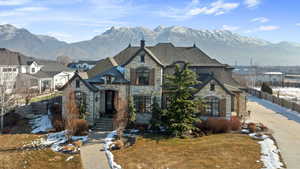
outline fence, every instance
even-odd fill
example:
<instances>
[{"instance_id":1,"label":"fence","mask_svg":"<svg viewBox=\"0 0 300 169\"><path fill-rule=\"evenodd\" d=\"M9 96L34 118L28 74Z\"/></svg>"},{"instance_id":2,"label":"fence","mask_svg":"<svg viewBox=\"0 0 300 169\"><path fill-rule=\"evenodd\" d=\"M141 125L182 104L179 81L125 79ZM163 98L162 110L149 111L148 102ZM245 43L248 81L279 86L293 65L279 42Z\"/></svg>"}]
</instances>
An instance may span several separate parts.
<instances>
[{"instance_id":1,"label":"fence","mask_svg":"<svg viewBox=\"0 0 300 169\"><path fill-rule=\"evenodd\" d=\"M300 112L300 105L296 103L289 101L285 99L279 98L270 94L254 89L248 87L247 92L250 94L259 98L264 99L281 106L292 110L298 112Z\"/></svg>"}]
</instances>

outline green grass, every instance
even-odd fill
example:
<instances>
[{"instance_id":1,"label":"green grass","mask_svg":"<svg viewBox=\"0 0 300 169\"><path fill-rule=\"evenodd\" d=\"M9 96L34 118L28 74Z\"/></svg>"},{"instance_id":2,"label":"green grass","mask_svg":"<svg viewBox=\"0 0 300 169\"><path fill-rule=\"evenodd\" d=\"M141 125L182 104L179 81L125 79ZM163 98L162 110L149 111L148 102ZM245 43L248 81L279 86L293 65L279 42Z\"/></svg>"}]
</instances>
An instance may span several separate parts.
<instances>
[{"instance_id":1,"label":"green grass","mask_svg":"<svg viewBox=\"0 0 300 169\"><path fill-rule=\"evenodd\" d=\"M51 99L58 96L62 96L62 93L58 92L57 92L44 96L39 96L31 98L31 101L30 99L29 103L38 102Z\"/></svg>"}]
</instances>

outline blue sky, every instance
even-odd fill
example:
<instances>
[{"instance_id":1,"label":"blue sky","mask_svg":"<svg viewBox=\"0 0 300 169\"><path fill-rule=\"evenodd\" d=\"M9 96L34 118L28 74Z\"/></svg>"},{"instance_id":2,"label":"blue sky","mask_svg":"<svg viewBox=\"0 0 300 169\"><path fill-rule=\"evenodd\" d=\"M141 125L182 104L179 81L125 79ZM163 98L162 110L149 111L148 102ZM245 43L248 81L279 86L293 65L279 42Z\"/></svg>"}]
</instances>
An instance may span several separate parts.
<instances>
[{"instance_id":1,"label":"blue sky","mask_svg":"<svg viewBox=\"0 0 300 169\"><path fill-rule=\"evenodd\" d=\"M18 27L23 27L36 34L45 34L57 37L58 39L72 42L82 40L87 40L103 32L113 26L119 27L124 26L128 27L139 26L154 28L159 25L168 26L176 25L190 27L196 29L226 29L247 36L256 37L274 42L285 41L300 42L300 11L299 13L300 4L299 0L0 0L0 24L12 24Z\"/></svg>"}]
</instances>

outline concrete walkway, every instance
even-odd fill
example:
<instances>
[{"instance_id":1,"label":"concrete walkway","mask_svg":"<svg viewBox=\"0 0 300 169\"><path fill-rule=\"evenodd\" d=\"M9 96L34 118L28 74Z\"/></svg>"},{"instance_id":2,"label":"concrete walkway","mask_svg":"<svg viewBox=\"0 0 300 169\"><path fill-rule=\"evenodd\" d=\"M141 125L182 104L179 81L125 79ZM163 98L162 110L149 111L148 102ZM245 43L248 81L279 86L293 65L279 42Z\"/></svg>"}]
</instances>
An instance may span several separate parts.
<instances>
[{"instance_id":1,"label":"concrete walkway","mask_svg":"<svg viewBox=\"0 0 300 169\"><path fill-rule=\"evenodd\" d=\"M300 117L296 113L290 112L286 109L283 109L275 105L270 102L263 101L254 97L250 97L248 104L248 110L251 110L251 114L250 121L260 122L264 124L273 131L273 135L277 142L282 155L288 169L300 169L300 122L299 124Z\"/></svg>"},{"instance_id":2,"label":"concrete walkway","mask_svg":"<svg viewBox=\"0 0 300 169\"><path fill-rule=\"evenodd\" d=\"M85 144L81 147L81 151L80 152L83 169L110 169L110 168L104 149L104 140L108 132L94 131L89 135L89 142Z\"/></svg>"}]
</instances>

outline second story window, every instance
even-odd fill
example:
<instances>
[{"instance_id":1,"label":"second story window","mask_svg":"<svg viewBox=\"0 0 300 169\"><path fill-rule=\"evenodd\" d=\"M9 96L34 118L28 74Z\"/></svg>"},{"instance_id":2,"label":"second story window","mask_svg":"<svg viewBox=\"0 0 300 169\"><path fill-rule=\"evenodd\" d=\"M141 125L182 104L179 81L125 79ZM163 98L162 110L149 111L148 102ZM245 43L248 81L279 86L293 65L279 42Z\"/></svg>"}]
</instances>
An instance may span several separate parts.
<instances>
[{"instance_id":1,"label":"second story window","mask_svg":"<svg viewBox=\"0 0 300 169\"><path fill-rule=\"evenodd\" d=\"M35 73L35 68L32 68L31 71L33 73Z\"/></svg>"},{"instance_id":2,"label":"second story window","mask_svg":"<svg viewBox=\"0 0 300 169\"><path fill-rule=\"evenodd\" d=\"M145 54L141 54L143 55L140 55L140 62L145 63Z\"/></svg>"},{"instance_id":3,"label":"second story window","mask_svg":"<svg viewBox=\"0 0 300 169\"><path fill-rule=\"evenodd\" d=\"M76 82L76 88L80 88L80 80L77 79Z\"/></svg>"},{"instance_id":4,"label":"second story window","mask_svg":"<svg viewBox=\"0 0 300 169\"><path fill-rule=\"evenodd\" d=\"M137 84L140 85L149 85L150 83L149 84L150 80L150 73L149 69L143 68L139 69L138 69L136 73L137 77Z\"/></svg>"}]
</instances>

